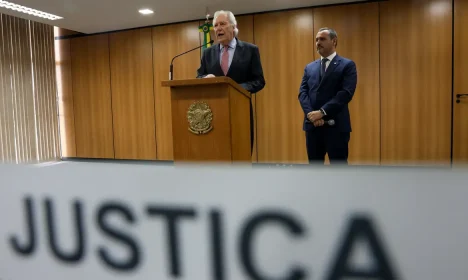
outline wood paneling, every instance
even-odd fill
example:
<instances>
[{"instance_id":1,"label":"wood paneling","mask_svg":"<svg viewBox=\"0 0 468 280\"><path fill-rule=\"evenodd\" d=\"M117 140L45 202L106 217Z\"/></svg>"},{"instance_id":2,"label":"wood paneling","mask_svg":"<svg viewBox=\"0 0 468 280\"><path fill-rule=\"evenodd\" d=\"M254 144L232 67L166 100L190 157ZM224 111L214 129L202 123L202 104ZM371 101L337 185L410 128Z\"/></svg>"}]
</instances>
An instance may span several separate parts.
<instances>
[{"instance_id":1,"label":"wood paneling","mask_svg":"<svg viewBox=\"0 0 468 280\"><path fill-rule=\"evenodd\" d=\"M247 15L243 16L240 16L236 17L238 29L239 31L238 35L238 39L251 43L255 43L254 40L254 16L252 15Z\"/></svg>"},{"instance_id":2,"label":"wood paneling","mask_svg":"<svg viewBox=\"0 0 468 280\"><path fill-rule=\"evenodd\" d=\"M61 147L61 157L76 157L75 128L73 95L72 86L71 52L70 39L65 39L63 40L55 40L55 55L56 73L57 85L58 105L59 123ZM113 150L112 152L112 158L113 156Z\"/></svg>"},{"instance_id":3,"label":"wood paneling","mask_svg":"<svg viewBox=\"0 0 468 280\"><path fill-rule=\"evenodd\" d=\"M468 2L465 0L455 0L454 37L454 100L453 129L453 163L457 165L460 164L468 164L468 96L459 98L459 103L456 102L457 99L456 94L468 94L468 79L466 79L466 73L468 73L468 52L466 51L468 47L468 31L466 27L468 26Z\"/></svg>"},{"instance_id":4,"label":"wood paneling","mask_svg":"<svg viewBox=\"0 0 468 280\"><path fill-rule=\"evenodd\" d=\"M236 17L239 32L238 37L240 40L255 44L254 33L253 15L242 16ZM257 147L256 118L256 94L252 94L251 101L253 110L254 120L254 141L252 155L252 162L257 162ZM260 56L262 51L260 49ZM262 91L258 92L261 93Z\"/></svg>"},{"instance_id":5,"label":"wood paneling","mask_svg":"<svg viewBox=\"0 0 468 280\"><path fill-rule=\"evenodd\" d=\"M314 35L320 28L325 27L333 28L338 34L337 54L350 59L356 63L358 75L358 84L353 99L349 104L352 127L351 139L349 146L349 164L380 164L380 103L379 80L379 20L378 3L366 3L341 6L334 6L314 9ZM320 58L319 53L315 52L315 60Z\"/></svg>"},{"instance_id":6,"label":"wood paneling","mask_svg":"<svg viewBox=\"0 0 468 280\"><path fill-rule=\"evenodd\" d=\"M115 33L110 34L110 54L111 76L112 102L114 126L115 159L141 159L148 160L156 158L155 115L155 102L153 88L153 63L152 32L150 28L145 28L128 31Z\"/></svg>"},{"instance_id":7,"label":"wood paneling","mask_svg":"<svg viewBox=\"0 0 468 280\"><path fill-rule=\"evenodd\" d=\"M313 19L312 8L293 11L262 14L254 16L254 26L255 42L259 46L266 83L265 87L257 96L257 138L258 162L307 163L307 158L305 143L305 135L302 129L303 115L298 98L299 87L305 66L313 60L313 54L315 47L313 31Z\"/></svg>"},{"instance_id":8,"label":"wood paneling","mask_svg":"<svg viewBox=\"0 0 468 280\"><path fill-rule=\"evenodd\" d=\"M380 7L380 51L382 138L381 151L383 164L450 164L451 130L451 95L452 51L452 9L450 0L394 0L379 3Z\"/></svg>"},{"instance_id":9,"label":"wood paneling","mask_svg":"<svg viewBox=\"0 0 468 280\"><path fill-rule=\"evenodd\" d=\"M159 160L173 160L172 128L170 88L160 86L162 81L169 80L169 68L172 58L177 55L200 45L199 32L198 30L199 22L191 22L181 24L153 27L153 43L154 85L156 124L157 154ZM196 71L200 63L200 51L196 50L175 59L173 64L174 68L174 80L192 78L196 78Z\"/></svg>"},{"instance_id":10,"label":"wood paneling","mask_svg":"<svg viewBox=\"0 0 468 280\"><path fill-rule=\"evenodd\" d=\"M82 37L71 39L71 46L72 68L71 66L73 100L76 143L76 156L86 158L114 158L112 115L111 95L110 86L109 53L109 45L108 34L101 35Z\"/></svg>"}]
</instances>

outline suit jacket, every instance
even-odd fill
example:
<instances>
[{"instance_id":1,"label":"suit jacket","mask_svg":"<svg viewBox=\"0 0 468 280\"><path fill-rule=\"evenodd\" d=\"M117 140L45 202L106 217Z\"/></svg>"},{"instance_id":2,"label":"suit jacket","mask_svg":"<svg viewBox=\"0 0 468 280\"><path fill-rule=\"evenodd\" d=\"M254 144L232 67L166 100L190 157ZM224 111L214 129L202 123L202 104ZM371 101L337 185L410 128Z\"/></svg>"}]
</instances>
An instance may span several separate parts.
<instances>
[{"instance_id":1,"label":"suit jacket","mask_svg":"<svg viewBox=\"0 0 468 280\"><path fill-rule=\"evenodd\" d=\"M322 80L320 80L320 76L321 60L319 59L308 64L305 68L303 78L300 86L298 98L304 113L304 117L303 130L308 131L316 129L313 125L307 118L307 114L312 111L323 109L326 113L323 119L326 121L331 119L335 120L335 127L342 132L352 132L348 103L352 100L357 84L357 72L355 63L352 60L336 55L330 63Z\"/></svg>"},{"instance_id":2,"label":"suit jacket","mask_svg":"<svg viewBox=\"0 0 468 280\"><path fill-rule=\"evenodd\" d=\"M232 61L226 76L229 77L239 84L245 89L251 93L255 93L264 88L265 84L258 46L239 40L236 37L237 42ZM201 78L209 74L212 74L216 76L224 76L220 63L220 45L217 43L208 48L203 51L200 67L197 71L197 78Z\"/></svg>"}]
</instances>

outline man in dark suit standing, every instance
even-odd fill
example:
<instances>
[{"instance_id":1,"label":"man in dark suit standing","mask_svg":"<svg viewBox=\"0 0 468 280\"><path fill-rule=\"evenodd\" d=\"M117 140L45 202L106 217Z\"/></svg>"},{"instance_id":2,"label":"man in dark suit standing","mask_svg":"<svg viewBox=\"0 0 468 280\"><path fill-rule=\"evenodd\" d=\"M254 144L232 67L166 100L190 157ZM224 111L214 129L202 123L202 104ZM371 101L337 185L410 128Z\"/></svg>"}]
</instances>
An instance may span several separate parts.
<instances>
[{"instance_id":1,"label":"man in dark suit standing","mask_svg":"<svg viewBox=\"0 0 468 280\"><path fill-rule=\"evenodd\" d=\"M337 55L336 50L338 40L336 31L330 28L321 28L316 36L316 44L317 52L321 55L321 59L311 62L305 67L298 98L304 113L303 129L306 135L306 145L309 163L323 163L327 152L331 164L348 164L348 146L352 129L348 104L352 100L357 84L357 72L355 63L351 60Z\"/></svg>"},{"instance_id":2,"label":"man in dark suit standing","mask_svg":"<svg viewBox=\"0 0 468 280\"><path fill-rule=\"evenodd\" d=\"M205 50L202 55L201 64L197 72L197 78L207 78L219 76L228 76L245 89L251 93L254 94L264 88L265 84L258 46L239 40L237 37L238 33L237 22L232 12L228 11L217 11L214 15L213 23L215 35L218 42ZM251 145L253 148L253 112L251 104L250 109L251 139Z\"/></svg>"}]
</instances>

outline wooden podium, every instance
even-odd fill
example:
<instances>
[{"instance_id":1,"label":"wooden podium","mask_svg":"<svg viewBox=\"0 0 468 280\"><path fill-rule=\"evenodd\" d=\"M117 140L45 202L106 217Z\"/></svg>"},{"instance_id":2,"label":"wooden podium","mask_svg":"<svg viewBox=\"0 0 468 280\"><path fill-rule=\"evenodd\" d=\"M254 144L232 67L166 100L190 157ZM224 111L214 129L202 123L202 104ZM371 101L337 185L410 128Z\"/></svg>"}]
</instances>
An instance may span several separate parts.
<instances>
[{"instance_id":1,"label":"wooden podium","mask_svg":"<svg viewBox=\"0 0 468 280\"><path fill-rule=\"evenodd\" d=\"M218 77L214 78L163 81L162 86L170 87L171 100L174 162L217 162L232 163L239 162L251 164L250 114L251 94L244 89L229 77Z\"/></svg>"}]
</instances>

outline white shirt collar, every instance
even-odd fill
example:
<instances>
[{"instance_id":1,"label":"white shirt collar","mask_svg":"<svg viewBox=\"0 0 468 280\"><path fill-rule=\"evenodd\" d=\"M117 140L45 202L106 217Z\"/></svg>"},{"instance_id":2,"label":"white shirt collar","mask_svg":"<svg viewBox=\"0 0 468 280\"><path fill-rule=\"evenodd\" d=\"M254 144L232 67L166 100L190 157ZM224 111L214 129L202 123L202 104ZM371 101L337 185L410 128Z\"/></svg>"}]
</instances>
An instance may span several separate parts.
<instances>
[{"instance_id":1,"label":"white shirt collar","mask_svg":"<svg viewBox=\"0 0 468 280\"><path fill-rule=\"evenodd\" d=\"M237 41L235 37L229 42L229 46L231 49L235 49L236 45L237 45ZM221 43L220 46L220 50L223 50L224 47Z\"/></svg>"},{"instance_id":2,"label":"white shirt collar","mask_svg":"<svg viewBox=\"0 0 468 280\"><path fill-rule=\"evenodd\" d=\"M334 53L327 57L329 62L331 62L336 55L336 52L334 52ZM321 61L323 58L325 57L321 57Z\"/></svg>"}]
</instances>

